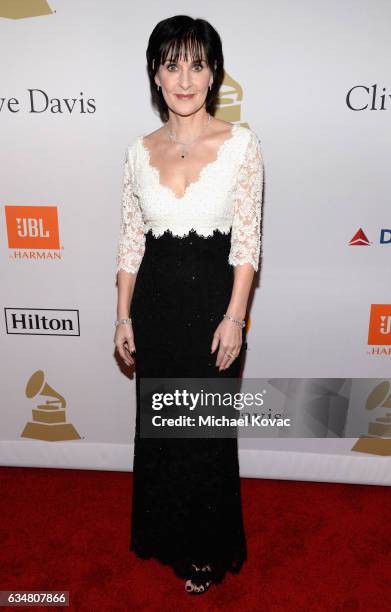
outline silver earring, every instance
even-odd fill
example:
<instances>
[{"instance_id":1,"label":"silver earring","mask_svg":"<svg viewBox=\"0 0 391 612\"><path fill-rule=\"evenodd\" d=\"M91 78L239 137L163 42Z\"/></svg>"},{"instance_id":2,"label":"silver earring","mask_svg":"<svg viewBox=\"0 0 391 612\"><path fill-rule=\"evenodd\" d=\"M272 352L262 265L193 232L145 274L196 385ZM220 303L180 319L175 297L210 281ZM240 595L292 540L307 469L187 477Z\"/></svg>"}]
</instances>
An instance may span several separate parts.
<instances>
[{"instance_id":1,"label":"silver earring","mask_svg":"<svg viewBox=\"0 0 391 612\"><path fill-rule=\"evenodd\" d=\"M212 84L209 85L209 90L211 90L212 86Z\"/></svg>"},{"instance_id":2,"label":"silver earring","mask_svg":"<svg viewBox=\"0 0 391 612\"><path fill-rule=\"evenodd\" d=\"M159 91L159 87L161 86L157 85L157 91Z\"/></svg>"}]
</instances>

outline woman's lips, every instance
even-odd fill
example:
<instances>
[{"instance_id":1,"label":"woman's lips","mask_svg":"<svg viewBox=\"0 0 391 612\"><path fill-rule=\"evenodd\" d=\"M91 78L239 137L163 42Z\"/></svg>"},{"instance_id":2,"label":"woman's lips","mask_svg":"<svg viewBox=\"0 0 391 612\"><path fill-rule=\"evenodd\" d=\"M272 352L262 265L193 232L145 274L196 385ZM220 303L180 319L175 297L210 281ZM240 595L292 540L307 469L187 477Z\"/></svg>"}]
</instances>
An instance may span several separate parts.
<instances>
[{"instance_id":1,"label":"woman's lips","mask_svg":"<svg viewBox=\"0 0 391 612\"><path fill-rule=\"evenodd\" d=\"M182 100L186 100L190 99L195 95L193 94L186 94L188 95L182 94L175 94L177 98L178 98Z\"/></svg>"}]
</instances>

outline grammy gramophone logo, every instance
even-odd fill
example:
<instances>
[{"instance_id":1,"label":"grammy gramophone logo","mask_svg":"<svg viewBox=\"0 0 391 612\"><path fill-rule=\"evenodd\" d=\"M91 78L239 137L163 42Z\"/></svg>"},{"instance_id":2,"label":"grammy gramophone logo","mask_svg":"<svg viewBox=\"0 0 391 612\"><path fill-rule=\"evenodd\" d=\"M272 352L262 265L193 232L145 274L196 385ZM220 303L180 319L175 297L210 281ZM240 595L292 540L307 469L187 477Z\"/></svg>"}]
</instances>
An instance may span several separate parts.
<instances>
[{"instance_id":1,"label":"grammy gramophone logo","mask_svg":"<svg viewBox=\"0 0 391 612\"><path fill-rule=\"evenodd\" d=\"M55 12L51 9L47 0L27 0L16 2L13 0L1 0L0 5L0 17L10 18L11 19L19 19L38 16L49 15Z\"/></svg>"},{"instance_id":2,"label":"grammy gramophone logo","mask_svg":"<svg viewBox=\"0 0 391 612\"><path fill-rule=\"evenodd\" d=\"M376 408L381 407L385 409L385 414L369 422L368 427L368 435L364 435L359 438L351 449L352 451L363 452L385 456L391 456L391 404L390 381L383 381L374 388L369 395L366 402L365 409L370 411Z\"/></svg>"},{"instance_id":3,"label":"grammy gramophone logo","mask_svg":"<svg viewBox=\"0 0 391 612\"><path fill-rule=\"evenodd\" d=\"M46 400L45 403L38 404L32 410L32 420L27 423L21 435L23 437L48 441L57 441L81 439L79 435L72 424L66 422L65 408L66 404L65 398L52 388L49 384L45 382L45 376L43 370L37 370L30 378L27 383L25 391L26 397L33 398L37 396L51 398Z\"/></svg>"},{"instance_id":4,"label":"grammy gramophone logo","mask_svg":"<svg viewBox=\"0 0 391 612\"><path fill-rule=\"evenodd\" d=\"M243 90L239 83L232 78L226 71L225 74L224 79L219 92L218 101L217 99L216 117L228 121L236 123L239 122L244 127L248 127L248 123L241 121L241 102L243 98Z\"/></svg>"}]
</instances>

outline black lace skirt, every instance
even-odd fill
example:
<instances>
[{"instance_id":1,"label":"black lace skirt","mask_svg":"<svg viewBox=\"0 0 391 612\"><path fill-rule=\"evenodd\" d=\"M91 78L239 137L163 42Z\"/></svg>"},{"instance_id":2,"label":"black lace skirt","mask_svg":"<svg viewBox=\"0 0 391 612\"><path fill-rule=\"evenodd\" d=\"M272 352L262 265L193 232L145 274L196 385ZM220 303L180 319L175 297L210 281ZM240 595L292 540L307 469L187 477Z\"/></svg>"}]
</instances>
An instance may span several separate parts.
<instances>
[{"instance_id":1,"label":"black lace skirt","mask_svg":"<svg viewBox=\"0 0 391 612\"><path fill-rule=\"evenodd\" d=\"M155 558L173 568L177 576L187 578L191 562L199 564L211 563L214 583L221 583L227 571L238 573L247 556L241 501L237 438L148 438L140 436L140 378L190 377L194 378L239 377L246 344L245 330L240 354L229 368L220 372L215 365L218 350L210 354L213 334L228 306L233 284L233 268L228 262L231 234L224 234L216 230L212 237L204 238L192 231L184 238L175 237L168 232L157 238L149 231L146 235L145 253L137 275L130 313L132 318L136 352L136 390L137 408L134 444L133 485L130 550L142 558Z\"/></svg>"}]
</instances>

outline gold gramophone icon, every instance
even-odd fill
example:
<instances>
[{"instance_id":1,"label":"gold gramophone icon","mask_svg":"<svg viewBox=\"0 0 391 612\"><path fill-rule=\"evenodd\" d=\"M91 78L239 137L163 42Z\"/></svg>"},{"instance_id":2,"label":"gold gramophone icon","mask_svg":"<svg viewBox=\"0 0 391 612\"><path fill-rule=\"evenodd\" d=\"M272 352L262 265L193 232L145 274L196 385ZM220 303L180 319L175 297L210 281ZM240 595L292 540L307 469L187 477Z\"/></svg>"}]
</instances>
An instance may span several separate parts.
<instances>
[{"instance_id":1,"label":"gold gramophone icon","mask_svg":"<svg viewBox=\"0 0 391 612\"><path fill-rule=\"evenodd\" d=\"M376 418L374 421L370 421L368 427L368 435L364 435L359 438L354 445L351 450L385 456L391 456L391 412L387 412L384 416ZM386 380L377 385L371 392L368 397L365 406L366 410L373 410L379 406L391 409L391 404L390 383Z\"/></svg>"},{"instance_id":2,"label":"gold gramophone icon","mask_svg":"<svg viewBox=\"0 0 391 612\"><path fill-rule=\"evenodd\" d=\"M224 79L219 91L216 113L216 117L231 122L239 122L244 127L248 127L247 122L240 122L241 114L241 108L240 103L243 97L243 90L239 83L234 80L226 71L225 74Z\"/></svg>"},{"instance_id":3,"label":"gold gramophone icon","mask_svg":"<svg viewBox=\"0 0 391 612\"><path fill-rule=\"evenodd\" d=\"M29 379L26 386L25 393L29 399L38 395L57 399L47 399L45 403L37 405L32 411L32 420L26 424L21 436L34 439L49 441L61 441L65 440L82 439L79 435L72 424L66 422L65 408L66 404L65 398L52 388L49 384L44 382L45 376L43 370L37 370Z\"/></svg>"},{"instance_id":4,"label":"gold gramophone icon","mask_svg":"<svg viewBox=\"0 0 391 612\"><path fill-rule=\"evenodd\" d=\"M54 12L50 7L47 0L30 0L21 2L4 1L0 2L0 17L4 17L12 19L18 19L53 14Z\"/></svg>"}]
</instances>

